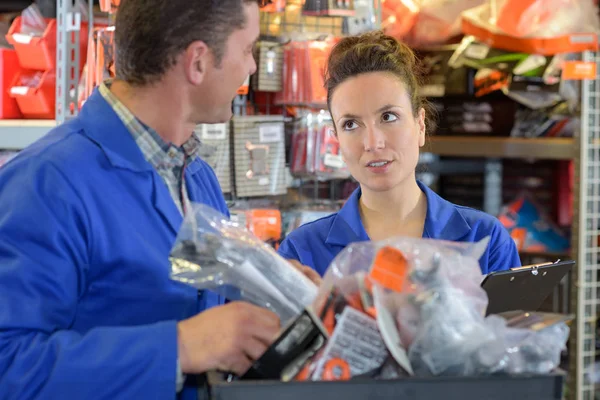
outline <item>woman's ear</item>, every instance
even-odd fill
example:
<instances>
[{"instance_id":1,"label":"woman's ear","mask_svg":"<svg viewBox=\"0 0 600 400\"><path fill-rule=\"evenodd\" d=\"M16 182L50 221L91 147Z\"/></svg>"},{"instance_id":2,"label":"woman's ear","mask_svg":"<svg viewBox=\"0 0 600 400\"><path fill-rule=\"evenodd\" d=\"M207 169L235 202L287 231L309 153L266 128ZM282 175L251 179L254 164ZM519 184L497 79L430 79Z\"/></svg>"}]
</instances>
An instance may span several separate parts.
<instances>
[{"instance_id":1,"label":"woman's ear","mask_svg":"<svg viewBox=\"0 0 600 400\"><path fill-rule=\"evenodd\" d=\"M424 108L420 108L417 119L418 131L419 138L418 143L419 141L419 147L423 147L425 143L426 135L426 113Z\"/></svg>"}]
</instances>

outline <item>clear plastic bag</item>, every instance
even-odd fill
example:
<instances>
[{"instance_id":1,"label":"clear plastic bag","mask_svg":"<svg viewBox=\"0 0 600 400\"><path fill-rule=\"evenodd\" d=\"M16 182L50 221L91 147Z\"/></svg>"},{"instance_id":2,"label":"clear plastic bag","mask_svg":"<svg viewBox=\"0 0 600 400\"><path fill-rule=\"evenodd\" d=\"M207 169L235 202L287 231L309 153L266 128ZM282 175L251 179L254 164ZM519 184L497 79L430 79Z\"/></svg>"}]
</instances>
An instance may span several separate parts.
<instances>
[{"instance_id":1,"label":"clear plastic bag","mask_svg":"<svg viewBox=\"0 0 600 400\"><path fill-rule=\"evenodd\" d=\"M28 7L22 12L21 29L20 33L26 35L39 37L43 36L44 32L48 25L43 16L40 10L36 4L33 4Z\"/></svg>"},{"instance_id":2,"label":"clear plastic bag","mask_svg":"<svg viewBox=\"0 0 600 400\"><path fill-rule=\"evenodd\" d=\"M349 304L368 314L375 314L382 339L396 362L409 374L423 377L434 376L472 376L499 373L548 373L557 367L570 330L563 320L557 319L544 325L540 323L522 326L508 325L506 319L499 316L485 317L488 301L487 295L481 286L482 277L478 261L490 241L486 240L476 243L456 243L428 239L394 238L379 242L363 242L350 245L334 259L319 291L314 307L317 312L323 309L333 288L345 296ZM332 321L323 321L327 328Z\"/></svg>"},{"instance_id":3,"label":"clear plastic bag","mask_svg":"<svg viewBox=\"0 0 600 400\"><path fill-rule=\"evenodd\" d=\"M316 286L300 272L275 252L273 248L264 243L243 227L208 206L200 204L193 204L183 223L171 253L172 279L191 285L200 290L209 289L221 294L230 300L244 300L268 309L276 313L284 324L301 313L304 308L312 303L317 291Z\"/></svg>"}]
</instances>

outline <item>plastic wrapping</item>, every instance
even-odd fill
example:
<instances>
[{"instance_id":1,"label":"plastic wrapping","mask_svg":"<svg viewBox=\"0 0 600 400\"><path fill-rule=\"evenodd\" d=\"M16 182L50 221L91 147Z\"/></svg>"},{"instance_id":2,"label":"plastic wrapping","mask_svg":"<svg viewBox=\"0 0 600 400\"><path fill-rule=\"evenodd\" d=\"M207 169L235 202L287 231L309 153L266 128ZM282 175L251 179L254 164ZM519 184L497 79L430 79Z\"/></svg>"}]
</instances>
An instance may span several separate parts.
<instances>
[{"instance_id":1,"label":"plastic wrapping","mask_svg":"<svg viewBox=\"0 0 600 400\"><path fill-rule=\"evenodd\" d=\"M460 34L461 13L471 8L481 5L485 0L387 0L383 3L382 14L382 27L386 33L409 44L414 47L421 47L444 43L453 37Z\"/></svg>"},{"instance_id":2,"label":"plastic wrapping","mask_svg":"<svg viewBox=\"0 0 600 400\"><path fill-rule=\"evenodd\" d=\"M310 305L317 292L316 286L300 272L275 252L273 248L261 241L247 230L206 205L193 204L183 223L171 253L172 279L191 285L198 289L209 289L221 294L230 300L244 300L268 309L276 313L284 324L301 313L305 306Z\"/></svg>"},{"instance_id":3,"label":"plastic wrapping","mask_svg":"<svg viewBox=\"0 0 600 400\"><path fill-rule=\"evenodd\" d=\"M457 243L427 239L395 238L379 242L365 242L352 244L339 254L333 261L316 298L314 308L318 312L327 308L333 292L340 293L349 305L376 319L381 338L397 364L408 374L422 377L437 376L472 376L499 373L548 373L557 367L570 330L563 319L542 324L534 318L530 325L513 323L516 318L509 319L494 315L485 318L488 301L487 295L481 286L482 277L478 261L488 245L488 239L475 243ZM324 325L335 335L336 327L330 316L324 319ZM316 359L313 364L319 366L323 361Z\"/></svg>"},{"instance_id":4,"label":"plastic wrapping","mask_svg":"<svg viewBox=\"0 0 600 400\"><path fill-rule=\"evenodd\" d=\"M25 35L41 37L46 29L48 25L42 14L40 10L36 4L33 4L28 7L22 12L21 29L20 33Z\"/></svg>"},{"instance_id":5,"label":"plastic wrapping","mask_svg":"<svg viewBox=\"0 0 600 400\"><path fill-rule=\"evenodd\" d=\"M600 30L600 21L594 0L489 0L482 5L465 11L462 16L462 30L464 34L475 36L489 45L498 48L529 53L546 55L597 49L597 35Z\"/></svg>"}]
</instances>

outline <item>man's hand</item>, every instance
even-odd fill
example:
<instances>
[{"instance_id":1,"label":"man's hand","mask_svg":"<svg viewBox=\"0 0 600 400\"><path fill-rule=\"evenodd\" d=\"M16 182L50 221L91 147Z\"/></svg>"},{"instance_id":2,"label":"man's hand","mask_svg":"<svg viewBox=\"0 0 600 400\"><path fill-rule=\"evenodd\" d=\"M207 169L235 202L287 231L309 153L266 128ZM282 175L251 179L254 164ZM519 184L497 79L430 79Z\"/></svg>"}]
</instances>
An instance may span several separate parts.
<instances>
[{"instance_id":1,"label":"man's hand","mask_svg":"<svg viewBox=\"0 0 600 400\"><path fill-rule=\"evenodd\" d=\"M211 370L217 370L231 372L241 375L248 370L255 360L261 356L277 337L280 327L280 323L277 315L265 309L243 302L235 302L210 309L199 314L178 324L178 352L183 374L202 373Z\"/></svg>"},{"instance_id":2,"label":"man's hand","mask_svg":"<svg viewBox=\"0 0 600 400\"><path fill-rule=\"evenodd\" d=\"M299 261L295 260L286 260L289 262L297 269L301 272L314 283L318 286L320 286L322 279L318 273L313 269L300 263Z\"/></svg>"}]
</instances>

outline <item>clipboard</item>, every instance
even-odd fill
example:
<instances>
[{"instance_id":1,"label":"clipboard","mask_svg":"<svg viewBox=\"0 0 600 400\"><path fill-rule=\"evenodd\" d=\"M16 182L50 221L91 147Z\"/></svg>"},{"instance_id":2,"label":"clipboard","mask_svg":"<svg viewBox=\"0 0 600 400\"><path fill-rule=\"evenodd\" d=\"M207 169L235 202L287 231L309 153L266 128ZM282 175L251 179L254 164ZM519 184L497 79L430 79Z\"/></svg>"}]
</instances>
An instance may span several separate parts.
<instances>
[{"instance_id":1,"label":"clipboard","mask_svg":"<svg viewBox=\"0 0 600 400\"><path fill-rule=\"evenodd\" d=\"M517 310L528 311L537 311L545 300L564 277L568 274L575 264L574 260L567 260L526 266L504 271L494 272L486 276L481 285L488 295L489 303L487 310L487 315Z\"/></svg>"}]
</instances>

